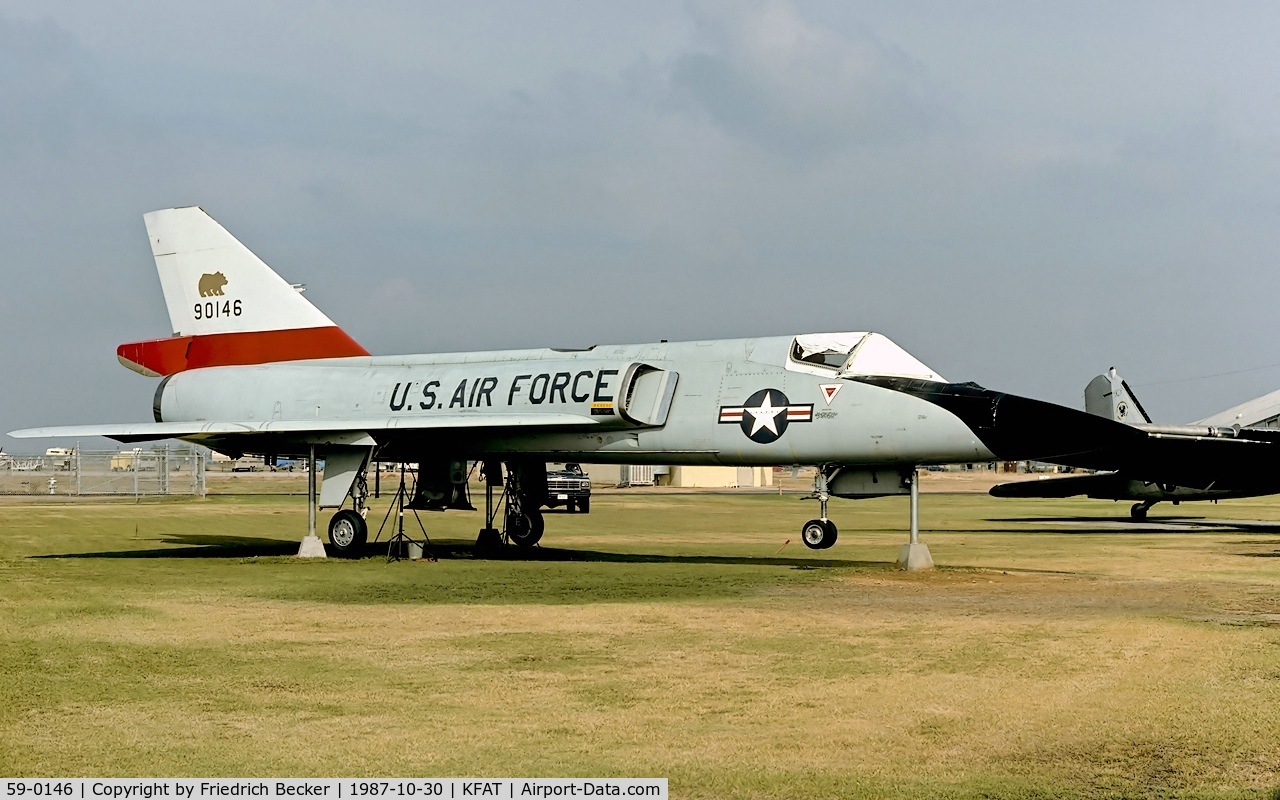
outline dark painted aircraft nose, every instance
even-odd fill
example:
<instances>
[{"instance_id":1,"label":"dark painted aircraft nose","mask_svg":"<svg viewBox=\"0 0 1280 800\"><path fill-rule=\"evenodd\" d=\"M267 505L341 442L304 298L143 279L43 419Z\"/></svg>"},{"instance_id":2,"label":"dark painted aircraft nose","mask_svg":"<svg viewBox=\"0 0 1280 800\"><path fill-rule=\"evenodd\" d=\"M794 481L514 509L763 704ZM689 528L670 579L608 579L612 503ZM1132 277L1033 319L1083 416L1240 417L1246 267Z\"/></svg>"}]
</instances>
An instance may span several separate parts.
<instances>
[{"instance_id":1,"label":"dark painted aircraft nose","mask_svg":"<svg viewBox=\"0 0 1280 800\"><path fill-rule=\"evenodd\" d=\"M921 398L950 412L962 420L997 457L1003 460L1042 460L1088 467L1099 466L1114 462L1114 457L1104 458L1118 449L1140 445L1147 437L1141 431L1111 420L1055 404L986 389L974 383L952 384L913 379L881 376L860 376L853 380Z\"/></svg>"}]
</instances>

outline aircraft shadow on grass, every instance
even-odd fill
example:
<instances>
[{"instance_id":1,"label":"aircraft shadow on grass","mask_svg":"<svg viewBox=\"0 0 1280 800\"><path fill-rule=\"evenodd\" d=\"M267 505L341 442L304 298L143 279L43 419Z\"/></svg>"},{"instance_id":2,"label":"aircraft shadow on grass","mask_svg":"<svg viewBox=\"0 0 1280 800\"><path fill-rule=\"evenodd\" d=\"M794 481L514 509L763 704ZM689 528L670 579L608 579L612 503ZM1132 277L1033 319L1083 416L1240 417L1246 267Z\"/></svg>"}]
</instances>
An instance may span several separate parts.
<instances>
[{"instance_id":1,"label":"aircraft shadow on grass","mask_svg":"<svg viewBox=\"0 0 1280 800\"><path fill-rule=\"evenodd\" d=\"M1269 552L1239 552L1234 554L1242 557L1255 558L1280 558L1280 550L1276 550ZM1255 542L1251 544L1271 545L1280 544L1276 542ZM1238 543L1229 543L1233 545Z\"/></svg>"},{"instance_id":2,"label":"aircraft shadow on grass","mask_svg":"<svg viewBox=\"0 0 1280 800\"><path fill-rule=\"evenodd\" d=\"M160 558L242 558L296 555L300 542L276 539L235 536L182 535L178 534L148 540L176 546L158 548L79 553L49 554L31 557L41 559L105 559L116 558L137 559Z\"/></svg>"},{"instance_id":3,"label":"aircraft shadow on grass","mask_svg":"<svg viewBox=\"0 0 1280 800\"><path fill-rule=\"evenodd\" d=\"M682 564L772 566L802 569L826 569L884 567L886 562L843 559L660 554L615 552L538 547L522 548L511 546L479 550L469 541L440 540L429 543L426 554L438 560L467 560ZM176 559L207 558L230 559L262 557L295 556L300 542L276 539L231 536L225 537L201 535L173 535L157 539L170 547L81 553L48 554L31 557L37 559ZM360 558L387 558L389 544L386 540L367 544L360 554Z\"/></svg>"},{"instance_id":4,"label":"aircraft shadow on grass","mask_svg":"<svg viewBox=\"0 0 1280 800\"><path fill-rule=\"evenodd\" d=\"M1197 516L1176 516L1151 518L1140 523L1114 516L1063 516L1059 517L1020 517L990 518L989 522L1001 523L1050 524L1080 526L1069 528L1057 528L1039 531L1015 528L1001 528L983 529L979 532L1038 533L1069 534L1147 535L1234 531L1245 533L1280 533L1280 523L1268 521L1209 519Z\"/></svg>"},{"instance_id":5,"label":"aircraft shadow on grass","mask_svg":"<svg viewBox=\"0 0 1280 800\"><path fill-rule=\"evenodd\" d=\"M446 543L445 547L454 547L454 555L436 556L447 558L454 557L496 560L565 562L684 564L769 566L790 567L798 569L826 569L884 567L886 562L845 559L733 556L719 556L707 554L692 554L688 555L616 552L537 547L530 549L509 547L487 552L477 552L471 544Z\"/></svg>"}]
</instances>

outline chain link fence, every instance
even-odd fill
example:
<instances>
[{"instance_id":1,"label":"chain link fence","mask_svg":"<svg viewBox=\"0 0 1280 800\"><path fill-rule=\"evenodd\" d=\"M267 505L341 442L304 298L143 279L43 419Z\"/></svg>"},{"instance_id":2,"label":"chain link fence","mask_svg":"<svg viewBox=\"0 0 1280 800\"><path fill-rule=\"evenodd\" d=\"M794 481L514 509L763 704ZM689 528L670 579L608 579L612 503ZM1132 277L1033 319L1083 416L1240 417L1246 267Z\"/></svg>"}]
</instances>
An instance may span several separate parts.
<instances>
[{"instance_id":1,"label":"chain link fence","mask_svg":"<svg viewBox=\"0 0 1280 800\"><path fill-rule=\"evenodd\" d=\"M127 496L189 495L203 497L206 493L206 453L187 447L163 447L154 449L137 448L123 451L86 451L78 449L52 449L42 456L0 455L0 495Z\"/></svg>"}]
</instances>

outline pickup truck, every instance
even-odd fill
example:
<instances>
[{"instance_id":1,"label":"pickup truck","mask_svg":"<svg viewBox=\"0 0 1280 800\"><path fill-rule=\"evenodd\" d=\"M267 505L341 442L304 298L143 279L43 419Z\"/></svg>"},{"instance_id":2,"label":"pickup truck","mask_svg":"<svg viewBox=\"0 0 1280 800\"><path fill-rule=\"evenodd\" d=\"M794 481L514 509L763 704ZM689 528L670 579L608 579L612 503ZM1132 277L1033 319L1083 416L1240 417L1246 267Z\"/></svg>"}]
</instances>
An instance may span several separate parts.
<instances>
[{"instance_id":1,"label":"pickup truck","mask_svg":"<svg viewBox=\"0 0 1280 800\"><path fill-rule=\"evenodd\" d=\"M562 470L547 470L547 487L548 491L546 505L550 508L556 508L563 505L569 513L576 511L589 514L591 485L590 479L584 475L580 466L571 462Z\"/></svg>"}]
</instances>

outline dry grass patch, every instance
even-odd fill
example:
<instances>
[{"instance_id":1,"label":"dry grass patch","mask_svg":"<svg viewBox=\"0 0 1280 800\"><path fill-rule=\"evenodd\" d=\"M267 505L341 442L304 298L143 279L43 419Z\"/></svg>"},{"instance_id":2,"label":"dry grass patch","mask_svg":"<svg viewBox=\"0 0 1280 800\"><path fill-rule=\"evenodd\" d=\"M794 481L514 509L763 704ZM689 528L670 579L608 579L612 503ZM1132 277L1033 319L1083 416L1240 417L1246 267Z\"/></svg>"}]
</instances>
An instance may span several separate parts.
<instances>
[{"instance_id":1,"label":"dry grass patch","mask_svg":"<svg viewBox=\"0 0 1280 800\"><path fill-rule=\"evenodd\" d=\"M1151 536L1056 533L1033 523L992 522L1006 507L996 502L931 496L935 559L964 566L911 576L884 566L900 539L895 503L856 505L869 532L855 535L848 524L833 551L773 554L780 525L797 517L792 498L716 496L699 505L697 497L599 499L591 516L553 516L546 561L473 560L453 545L439 564L327 563L236 556L297 533L290 501L210 501L188 516L180 506L24 508L13 534L0 539L0 664L9 680L0 689L0 770L9 774L328 775L666 775L676 796L1263 796L1280 786L1280 630L1267 622L1277 612L1275 562L1239 555L1250 536L1224 533ZM435 517L442 540L460 542L466 524ZM134 523L154 532L134 543Z\"/></svg>"}]
</instances>

